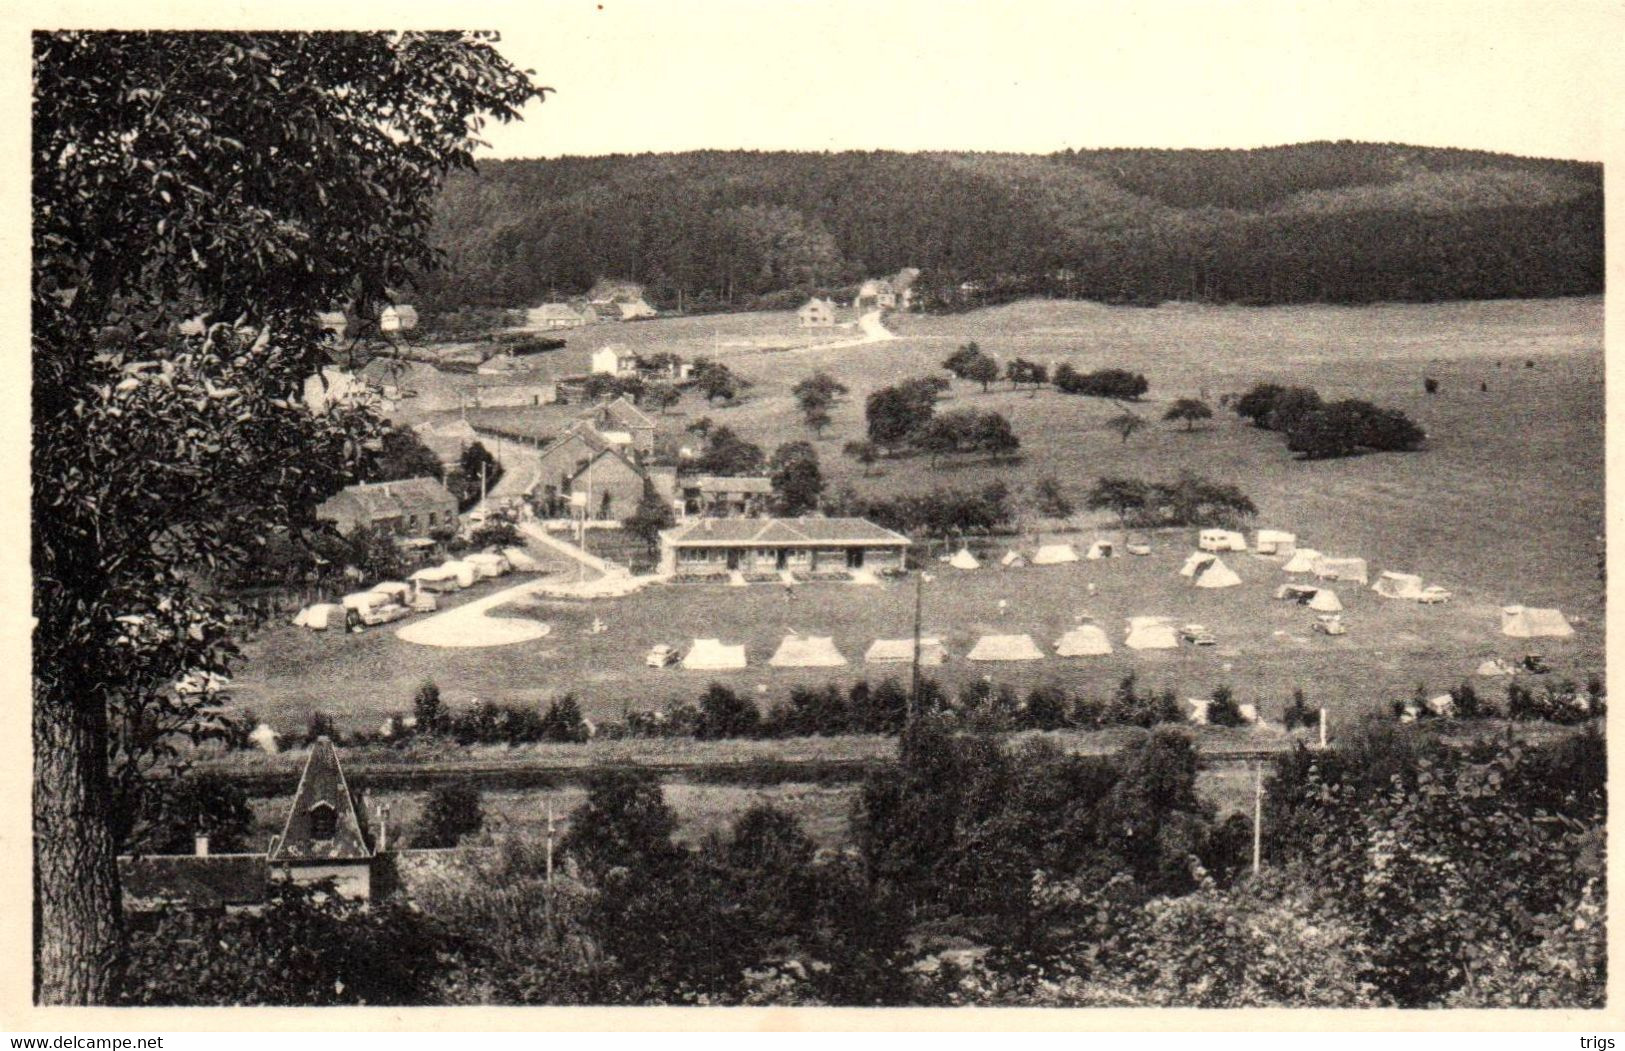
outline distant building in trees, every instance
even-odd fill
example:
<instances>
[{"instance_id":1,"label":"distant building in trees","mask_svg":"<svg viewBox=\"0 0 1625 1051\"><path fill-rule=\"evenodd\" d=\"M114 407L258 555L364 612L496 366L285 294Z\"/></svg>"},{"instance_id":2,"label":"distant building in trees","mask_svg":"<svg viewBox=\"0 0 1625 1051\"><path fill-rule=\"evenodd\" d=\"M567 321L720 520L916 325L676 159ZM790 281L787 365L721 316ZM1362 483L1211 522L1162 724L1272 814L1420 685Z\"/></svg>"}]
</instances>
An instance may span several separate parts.
<instances>
[{"instance_id":1,"label":"distant building in trees","mask_svg":"<svg viewBox=\"0 0 1625 1051\"><path fill-rule=\"evenodd\" d=\"M835 325L835 304L831 299L814 297L810 299L798 309L797 314L801 327L829 327Z\"/></svg>"},{"instance_id":2,"label":"distant building in trees","mask_svg":"<svg viewBox=\"0 0 1625 1051\"><path fill-rule=\"evenodd\" d=\"M403 536L421 536L437 528L457 525L457 500L440 481L432 478L412 478L392 481L351 485L321 503L316 510L317 521L331 522L340 533L348 534L361 527L378 528Z\"/></svg>"}]
</instances>

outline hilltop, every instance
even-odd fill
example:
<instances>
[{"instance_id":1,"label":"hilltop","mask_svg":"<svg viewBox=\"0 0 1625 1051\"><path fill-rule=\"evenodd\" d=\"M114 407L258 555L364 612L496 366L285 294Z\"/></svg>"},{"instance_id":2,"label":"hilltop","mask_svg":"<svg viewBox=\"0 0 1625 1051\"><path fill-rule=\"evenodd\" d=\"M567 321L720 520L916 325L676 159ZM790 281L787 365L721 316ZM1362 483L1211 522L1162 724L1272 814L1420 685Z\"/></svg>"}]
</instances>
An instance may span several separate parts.
<instances>
[{"instance_id":1,"label":"hilltop","mask_svg":"<svg viewBox=\"0 0 1625 1051\"><path fill-rule=\"evenodd\" d=\"M839 290L864 277L919 266L925 301L944 310L1038 294L1134 303L1180 300L1245 303L1425 301L1595 294L1603 287L1602 165L1399 145L1325 142L1250 150L1087 150L1052 154L704 152L496 161L451 179L438 200L434 234L448 265L423 281L424 300L434 306L523 305L584 291L604 274L637 280L662 307L778 306L809 290Z\"/></svg>"}]
</instances>

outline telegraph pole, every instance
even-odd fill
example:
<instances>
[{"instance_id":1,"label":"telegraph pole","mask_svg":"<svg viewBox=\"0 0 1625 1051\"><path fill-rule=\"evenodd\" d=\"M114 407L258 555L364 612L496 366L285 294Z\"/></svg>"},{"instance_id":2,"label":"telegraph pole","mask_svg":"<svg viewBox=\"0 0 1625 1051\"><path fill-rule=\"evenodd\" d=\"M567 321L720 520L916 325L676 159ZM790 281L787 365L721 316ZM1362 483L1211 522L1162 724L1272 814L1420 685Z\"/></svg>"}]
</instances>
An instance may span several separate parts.
<instances>
[{"instance_id":1,"label":"telegraph pole","mask_svg":"<svg viewBox=\"0 0 1625 1051\"><path fill-rule=\"evenodd\" d=\"M1261 827L1263 792L1262 787L1262 762L1255 761L1254 766L1255 779L1253 829L1252 874L1256 877L1260 871L1261 863Z\"/></svg>"},{"instance_id":2,"label":"telegraph pole","mask_svg":"<svg viewBox=\"0 0 1625 1051\"><path fill-rule=\"evenodd\" d=\"M912 722L917 713L920 678L923 586L926 575L922 567L917 576L913 623L913 646L911 666L911 684L907 721Z\"/></svg>"}]
</instances>

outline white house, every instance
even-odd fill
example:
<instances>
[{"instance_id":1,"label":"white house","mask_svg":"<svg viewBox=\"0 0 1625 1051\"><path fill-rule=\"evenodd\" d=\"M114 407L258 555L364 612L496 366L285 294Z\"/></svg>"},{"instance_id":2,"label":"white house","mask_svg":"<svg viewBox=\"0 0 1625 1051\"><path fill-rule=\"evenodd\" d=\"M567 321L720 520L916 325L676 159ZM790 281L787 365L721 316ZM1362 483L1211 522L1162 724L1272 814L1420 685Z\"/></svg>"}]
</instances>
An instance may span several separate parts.
<instances>
[{"instance_id":1,"label":"white house","mask_svg":"<svg viewBox=\"0 0 1625 1051\"><path fill-rule=\"evenodd\" d=\"M835 325L835 306L832 300L814 297L799 308L797 314L801 327L829 327Z\"/></svg>"},{"instance_id":2,"label":"white house","mask_svg":"<svg viewBox=\"0 0 1625 1051\"><path fill-rule=\"evenodd\" d=\"M610 344L595 350L591 357L591 372L596 375L601 374L619 377L630 377L638 375L638 361L637 356L620 345Z\"/></svg>"},{"instance_id":3,"label":"white house","mask_svg":"<svg viewBox=\"0 0 1625 1051\"><path fill-rule=\"evenodd\" d=\"M391 305L384 308L379 317L379 325L382 332L390 332L409 331L416 328L419 320L418 313L414 307L409 305Z\"/></svg>"}]
</instances>

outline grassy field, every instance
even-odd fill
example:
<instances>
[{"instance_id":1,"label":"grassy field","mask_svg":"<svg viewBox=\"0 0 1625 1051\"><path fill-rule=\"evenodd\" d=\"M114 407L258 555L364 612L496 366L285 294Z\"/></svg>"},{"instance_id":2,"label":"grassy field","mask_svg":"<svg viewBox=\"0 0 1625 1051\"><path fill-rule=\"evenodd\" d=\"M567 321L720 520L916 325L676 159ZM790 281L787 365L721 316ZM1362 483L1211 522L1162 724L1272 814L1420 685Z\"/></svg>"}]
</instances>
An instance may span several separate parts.
<instances>
[{"instance_id":1,"label":"grassy field","mask_svg":"<svg viewBox=\"0 0 1625 1051\"><path fill-rule=\"evenodd\" d=\"M802 436L787 389L814 369L827 368L854 389L819 447L830 481L877 493L1003 479L1020 486L1051 473L1078 495L1102 473L1165 477L1185 469L1239 484L1261 508L1258 524L1293 530L1309 547L1370 559L1371 569L1415 572L1456 592L1454 604L1432 608L1386 600L1358 587L1339 587L1351 633L1337 640L1309 634L1310 614L1269 597L1285 575L1247 554L1227 558L1245 584L1223 592L1191 591L1176 573L1195 532L1158 536L1154 556L1056 567L940 573L925 593L926 626L960 656L981 632L1028 632L1046 648L1083 613L1095 617L1119 647L1112 657L996 666L954 661L933 673L951 684L987 675L1023 687L1048 680L1102 693L1127 672L1190 696L1225 682L1272 714L1297 685L1339 718L1415 688L1445 689L1490 655L1518 655L1522 646L1497 634L1501 604L1556 605L1581 621L1573 640L1537 642L1562 673L1582 677L1603 668L1603 611L1595 542L1603 523L1602 302L1580 299L1352 308L1113 308L1083 303L1028 302L957 317L902 319L897 341L860 347L765 353L745 344L775 331L795 335L790 314L684 319L615 326L614 338L687 349L709 337L732 367L757 383L739 406L706 410L693 394L663 424L675 430L701 410L767 446ZM483 650L436 650L401 643L388 628L345 638L276 627L250 643L238 673L236 699L282 729L303 724L310 709L325 708L347 728L370 728L407 707L417 682L433 677L450 701L535 702L574 692L596 719L700 691L710 676L642 667L648 645L708 636L747 645L752 668L718 677L766 702L783 698L792 684L886 674L859 663L871 639L908 634L913 587L804 586L788 601L778 588L667 587L593 604L541 603L528 610L554 628L536 642ZM955 344L973 338L993 354L1144 371L1152 386L1141 412L1154 421L1174 397L1236 391L1262 380L1312 384L1328 397L1359 396L1406 411L1430 432L1426 451L1307 464L1290 458L1279 439L1224 415L1193 433L1159 422L1124 444L1100 425L1117 408L1096 400L957 384L943 408L974 406L1007 412L1023 442L1024 459L1016 466L973 464L932 471L923 460L893 461L868 479L838 449L861 428L862 398L876 386L932 371ZM1220 638L1211 649L1139 654L1122 648L1123 618L1144 613L1201 621ZM783 671L764 666L782 634L792 630L831 635L852 664L843 670ZM596 615L610 626L602 636L583 633ZM1422 393L1424 374L1442 383L1435 397Z\"/></svg>"}]
</instances>

